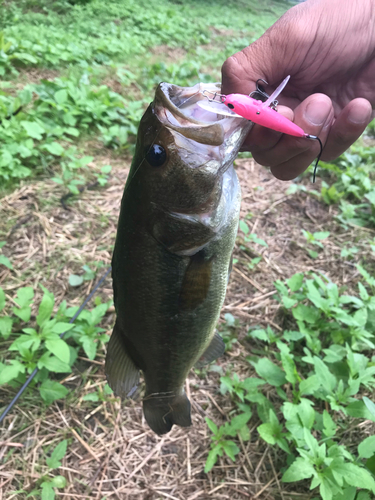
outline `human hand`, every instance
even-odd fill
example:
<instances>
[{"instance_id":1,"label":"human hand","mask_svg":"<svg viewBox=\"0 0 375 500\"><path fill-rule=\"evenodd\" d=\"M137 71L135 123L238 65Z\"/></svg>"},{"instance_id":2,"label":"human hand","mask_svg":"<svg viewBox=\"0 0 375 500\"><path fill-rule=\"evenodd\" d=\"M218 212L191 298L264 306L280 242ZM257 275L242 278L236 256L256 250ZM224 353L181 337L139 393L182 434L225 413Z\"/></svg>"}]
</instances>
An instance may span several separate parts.
<instances>
[{"instance_id":1,"label":"human hand","mask_svg":"<svg viewBox=\"0 0 375 500\"><path fill-rule=\"evenodd\" d=\"M362 133L374 116L375 100L375 0L309 0L290 9L260 38L248 47L226 60L222 68L222 94L238 93L247 94L255 90L255 81L261 77L271 85L266 90L269 94L290 73L291 79L279 98L278 111L293 121L309 134L319 136L324 146L322 159L326 161L333 160L345 151ZM318 142L289 136L255 125L245 141L242 150L252 152L254 159L262 165L269 166L276 177L283 180L293 179L305 170L319 153Z\"/></svg>"}]
</instances>

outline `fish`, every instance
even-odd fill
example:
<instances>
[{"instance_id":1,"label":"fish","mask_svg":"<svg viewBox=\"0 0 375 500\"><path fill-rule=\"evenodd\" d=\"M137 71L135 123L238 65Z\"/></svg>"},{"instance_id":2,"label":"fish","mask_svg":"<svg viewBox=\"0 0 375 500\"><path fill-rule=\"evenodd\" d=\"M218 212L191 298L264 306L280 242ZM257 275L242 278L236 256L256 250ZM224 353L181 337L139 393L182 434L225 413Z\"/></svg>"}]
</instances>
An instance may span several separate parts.
<instances>
[{"instance_id":1,"label":"fish","mask_svg":"<svg viewBox=\"0 0 375 500\"><path fill-rule=\"evenodd\" d=\"M232 263L232 255L238 227L241 196L240 187L233 163L252 124L243 118L223 117L200 107L198 103L204 99L203 90L220 91L220 84L198 84L192 87L183 87L161 82L156 90L154 99L141 119L138 131L135 152L123 194L112 261L112 273L116 321L107 349L105 371L108 383L116 395L124 399L134 397L139 391L140 371L146 384L143 400L143 413L150 428L159 435L169 432L174 424L185 428L191 425L191 406L184 390L185 381L191 369L212 362L224 353L225 345L216 328L225 295Z\"/></svg>"}]
</instances>

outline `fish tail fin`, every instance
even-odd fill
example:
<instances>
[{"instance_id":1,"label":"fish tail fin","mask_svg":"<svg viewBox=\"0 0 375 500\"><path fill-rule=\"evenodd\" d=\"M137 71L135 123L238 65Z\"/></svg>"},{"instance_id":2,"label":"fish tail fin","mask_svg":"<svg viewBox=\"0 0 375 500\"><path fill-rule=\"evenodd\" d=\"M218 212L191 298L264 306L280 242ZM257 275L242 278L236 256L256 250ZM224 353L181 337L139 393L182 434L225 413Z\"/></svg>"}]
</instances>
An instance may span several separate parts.
<instances>
[{"instance_id":1,"label":"fish tail fin","mask_svg":"<svg viewBox=\"0 0 375 500\"><path fill-rule=\"evenodd\" d=\"M185 393L179 395L167 396L160 395L162 394L146 396L143 402L143 409L146 421L152 430L159 435L165 434L169 432L174 424L184 427L187 427L191 425L191 407L190 402Z\"/></svg>"}]
</instances>

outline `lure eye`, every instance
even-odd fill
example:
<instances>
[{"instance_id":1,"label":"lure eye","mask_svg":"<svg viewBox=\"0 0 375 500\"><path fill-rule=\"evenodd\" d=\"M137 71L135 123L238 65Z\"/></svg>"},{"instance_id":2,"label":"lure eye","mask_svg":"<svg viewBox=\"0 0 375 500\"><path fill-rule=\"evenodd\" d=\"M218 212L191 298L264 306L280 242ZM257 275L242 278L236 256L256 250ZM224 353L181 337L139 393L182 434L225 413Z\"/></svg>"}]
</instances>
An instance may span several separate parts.
<instances>
[{"instance_id":1,"label":"lure eye","mask_svg":"<svg viewBox=\"0 0 375 500\"><path fill-rule=\"evenodd\" d=\"M227 104L227 105L229 109L234 109L234 105L230 103Z\"/></svg>"},{"instance_id":2,"label":"lure eye","mask_svg":"<svg viewBox=\"0 0 375 500\"><path fill-rule=\"evenodd\" d=\"M157 144L155 144L145 149L146 153L145 157L150 166L155 167L160 167L166 162L167 156L165 149L161 146Z\"/></svg>"}]
</instances>

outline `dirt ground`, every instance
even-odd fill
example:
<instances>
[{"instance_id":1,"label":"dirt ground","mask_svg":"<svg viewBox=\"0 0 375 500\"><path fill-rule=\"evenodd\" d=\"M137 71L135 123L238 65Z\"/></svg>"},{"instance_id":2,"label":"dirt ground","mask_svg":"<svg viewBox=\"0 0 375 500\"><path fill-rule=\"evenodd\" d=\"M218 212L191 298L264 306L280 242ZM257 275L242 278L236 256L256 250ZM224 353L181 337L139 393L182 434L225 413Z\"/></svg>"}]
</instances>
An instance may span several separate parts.
<instances>
[{"instance_id":1,"label":"dirt ground","mask_svg":"<svg viewBox=\"0 0 375 500\"><path fill-rule=\"evenodd\" d=\"M205 420L206 415L220 426L228 419L234 405L229 397L219 393L219 373L215 371L191 372L185 389L192 403L192 427L188 429L175 428L167 435L160 438L151 432L144 420L139 400L122 404L115 398L98 403L81 400L83 396L106 383L104 373L104 350L93 362L82 357L64 381L66 387L74 390L68 397L45 409L35 389L25 394L4 421L0 446L0 499L26 498L26 493L13 493L21 489L31 491L42 474L47 472L43 450L50 445L55 446L63 439L69 439L68 452L54 474L65 475L68 486L57 493L56 498L77 499L181 500L230 499L312 499L306 487L296 492L280 482L283 453L268 447L260 438L255 428L260 424L255 413L250 421L251 441L238 443L241 451L234 464L227 458L221 458L209 474L203 472L211 440ZM260 325L282 330L278 303L273 297L275 279L285 280L296 272L314 271L323 273L340 285L350 288L355 285L358 273L353 264L340 258L341 247L346 242L360 241L362 230L344 230L334 222L334 210L303 193L286 194L291 182L279 182L265 169L247 158L236 162L243 192L242 217L251 214L248 223L251 231L267 242L268 248L257 245L254 255L237 247L234 254L238 261L234 267L222 316L228 312L240 320L237 344L216 362L223 373L236 371L241 377L251 376L253 368L246 360L252 346L245 338L249 326ZM70 210L65 210L59 201L64 191L50 180L30 182L0 201L1 219L0 223L1 239L8 240L4 251L12 260L15 271L0 269L0 284L8 295L12 297L18 287L29 284L36 288L39 282L55 293L57 305L65 298L70 306L79 304L93 287L92 281L74 289L67 284L69 275L80 271L82 265L100 261L105 265L98 273L98 278L110 263L120 202L129 164L128 160L104 157L95 160L94 168L110 163L113 167L109 184L103 188L84 191L80 198L70 201ZM301 228L311 232L329 230L332 235L315 261L307 254ZM106 300L112 297L111 282L108 278L99 293ZM15 392L9 388L0 393L0 406L4 407ZM249 270L246 264L257 254L263 257L255 269ZM114 314L112 309L104 323L109 333L114 322ZM39 289L36 303L42 295Z\"/></svg>"}]
</instances>

